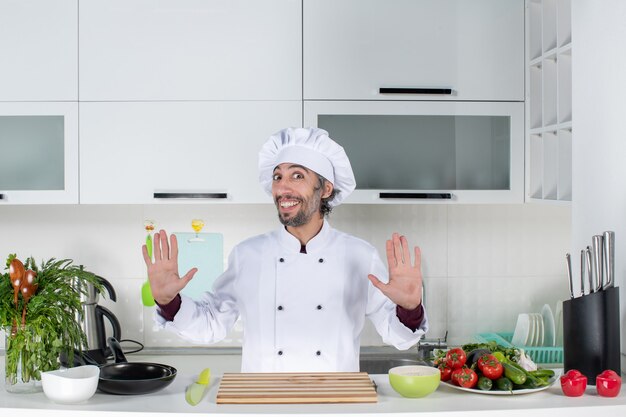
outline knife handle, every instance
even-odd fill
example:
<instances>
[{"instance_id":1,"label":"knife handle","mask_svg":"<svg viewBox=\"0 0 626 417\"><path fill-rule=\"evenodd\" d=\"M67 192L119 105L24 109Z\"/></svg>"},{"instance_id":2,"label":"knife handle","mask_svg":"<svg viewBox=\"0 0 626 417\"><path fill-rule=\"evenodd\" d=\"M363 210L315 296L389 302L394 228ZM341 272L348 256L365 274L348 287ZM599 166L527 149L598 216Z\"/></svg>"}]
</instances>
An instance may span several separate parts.
<instances>
[{"instance_id":1,"label":"knife handle","mask_svg":"<svg viewBox=\"0 0 626 417\"><path fill-rule=\"evenodd\" d=\"M604 259L603 250L603 235L594 235L592 238L592 243L593 257L595 277L595 292L601 290L603 285L603 257Z\"/></svg>"},{"instance_id":2,"label":"knife handle","mask_svg":"<svg viewBox=\"0 0 626 417\"><path fill-rule=\"evenodd\" d=\"M566 258L566 269L568 278L568 282L570 294L572 299L574 298L574 293L573 282L572 273L571 258L570 253L566 253L565 260Z\"/></svg>"},{"instance_id":3,"label":"knife handle","mask_svg":"<svg viewBox=\"0 0 626 417\"><path fill-rule=\"evenodd\" d=\"M588 245L585 251L585 254L587 271L587 275L589 287L589 294L593 293L594 291L593 278L593 272L591 256L591 249Z\"/></svg>"},{"instance_id":4,"label":"knife handle","mask_svg":"<svg viewBox=\"0 0 626 417\"><path fill-rule=\"evenodd\" d=\"M581 296L585 296L585 284L584 286L586 267L586 261L585 250L581 250L580 253L580 286Z\"/></svg>"},{"instance_id":5,"label":"knife handle","mask_svg":"<svg viewBox=\"0 0 626 417\"><path fill-rule=\"evenodd\" d=\"M603 286L603 289L605 289L613 286L614 279L615 246L615 232L611 231L605 231L603 234L604 252L605 262L604 262L606 277L606 281Z\"/></svg>"}]
</instances>

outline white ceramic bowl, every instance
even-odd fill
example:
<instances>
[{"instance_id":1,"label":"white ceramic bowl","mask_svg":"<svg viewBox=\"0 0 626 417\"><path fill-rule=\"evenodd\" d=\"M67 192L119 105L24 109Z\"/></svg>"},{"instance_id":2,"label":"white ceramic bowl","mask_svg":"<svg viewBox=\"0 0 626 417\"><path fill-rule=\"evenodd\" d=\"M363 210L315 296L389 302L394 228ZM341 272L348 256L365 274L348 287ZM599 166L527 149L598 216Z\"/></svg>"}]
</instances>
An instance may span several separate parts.
<instances>
[{"instance_id":1,"label":"white ceramic bowl","mask_svg":"<svg viewBox=\"0 0 626 417\"><path fill-rule=\"evenodd\" d=\"M44 394L51 400L57 403L70 404L86 401L94 395L98 385L100 371L99 367L92 365L86 365L77 367L46 372L42 372L41 377Z\"/></svg>"}]
</instances>

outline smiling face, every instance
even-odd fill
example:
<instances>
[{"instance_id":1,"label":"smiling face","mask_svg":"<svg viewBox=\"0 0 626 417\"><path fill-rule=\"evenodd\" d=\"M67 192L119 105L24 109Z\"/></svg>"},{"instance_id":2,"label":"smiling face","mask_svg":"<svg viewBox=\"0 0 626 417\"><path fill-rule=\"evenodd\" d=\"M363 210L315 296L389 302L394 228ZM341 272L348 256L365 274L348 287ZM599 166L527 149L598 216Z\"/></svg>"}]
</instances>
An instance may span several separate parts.
<instances>
[{"instance_id":1,"label":"smiling face","mask_svg":"<svg viewBox=\"0 0 626 417\"><path fill-rule=\"evenodd\" d=\"M321 220L322 216L320 209L321 199L329 196L332 191L332 185L327 180L321 188L318 174L298 164L283 163L277 166L273 171L272 193L278 212L279 219L283 225L294 227L306 225L316 216Z\"/></svg>"}]
</instances>

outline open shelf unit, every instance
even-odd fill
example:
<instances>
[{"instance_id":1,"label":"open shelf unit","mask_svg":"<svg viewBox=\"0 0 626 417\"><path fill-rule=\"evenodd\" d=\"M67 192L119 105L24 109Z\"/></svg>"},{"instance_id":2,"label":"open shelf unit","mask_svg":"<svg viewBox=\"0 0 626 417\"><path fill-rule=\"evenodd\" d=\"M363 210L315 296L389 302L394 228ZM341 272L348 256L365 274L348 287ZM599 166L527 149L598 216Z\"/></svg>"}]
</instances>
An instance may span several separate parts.
<instances>
[{"instance_id":1,"label":"open shelf unit","mask_svg":"<svg viewBox=\"0 0 626 417\"><path fill-rule=\"evenodd\" d=\"M571 15L571 0L527 0L526 26L527 30L526 119L526 201L571 202L572 196L571 165L572 153L572 52Z\"/></svg>"}]
</instances>

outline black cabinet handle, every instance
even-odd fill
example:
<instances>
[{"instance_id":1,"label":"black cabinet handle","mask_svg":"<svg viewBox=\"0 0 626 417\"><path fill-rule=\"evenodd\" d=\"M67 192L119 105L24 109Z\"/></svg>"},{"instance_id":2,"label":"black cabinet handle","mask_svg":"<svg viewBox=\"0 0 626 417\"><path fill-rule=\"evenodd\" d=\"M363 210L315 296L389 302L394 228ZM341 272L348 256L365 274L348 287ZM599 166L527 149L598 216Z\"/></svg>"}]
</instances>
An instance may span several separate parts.
<instances>
[{"instance_id":1,"label":"black cabinet handle","mask_svg":"<svg viewBox=\"0 0 626 417\"><path fill-rule=\"evenodd\" d=\"M452 94L452 89L448 88L379 88L379 94L417 94L440 95L448 95Z\"/></svg>"},{"instance_id":2,"label":"black cabinet handle","mask_svg":"<svg viewBox=\"0 0 626 417\"><path fill-rule=\"evenodd\" d=\"M3 200L4 198L4 194L0 194L0 200Z\"/></svg>"},{"instance_id":3,"label":"black cabinet handle","mask_svg":"<svg viewBox=\"0 0 626 417\"><path fill-rule=\"evenodd\" d=\"M384 192L379 193L379 198L398 199L451 199L453 194L447 193L420 193Z\"/></svg>"},{"instance_id":4,"label":"black cabinet handle","mask_svg":"<svg viewBox=\"0 0 626 417\"><path fill-rule=\"evenodd\" d=\"M228 197L227 193L214 193L192 192L155 192L153 195L155 199L227 199Z\"/></svg>"}]
</instances>

